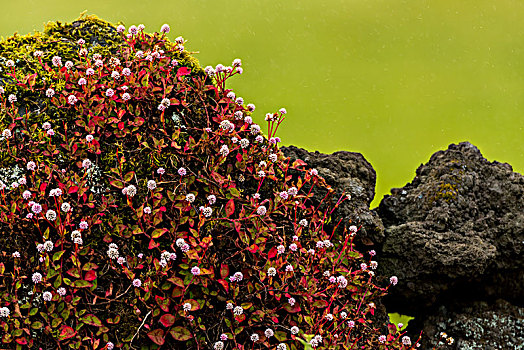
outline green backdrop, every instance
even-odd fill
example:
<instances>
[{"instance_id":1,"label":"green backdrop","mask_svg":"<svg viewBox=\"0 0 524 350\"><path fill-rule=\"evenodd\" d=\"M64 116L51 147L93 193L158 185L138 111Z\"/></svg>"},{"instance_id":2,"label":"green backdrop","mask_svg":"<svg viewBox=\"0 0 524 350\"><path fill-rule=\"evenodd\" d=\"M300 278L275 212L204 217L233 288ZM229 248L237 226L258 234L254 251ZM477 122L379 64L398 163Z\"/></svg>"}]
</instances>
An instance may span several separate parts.
<instances>
[{"instance_id":1,"label":"green backdrop","mask_svg":"<svg viewBox=\"0 0 524 350\"><path fill-rule=\"evenodd\" d=\"M524 119L521 111L524 100L524 2L517 0L324 0L320 1L250 0L229 1L213 0L181 0L162 1L110 0L72 1L2 0L0 8L0 35L23 34L42 29L44 23L50 20L72 21L84 10L110 21L122 21L126 26L143 23L149 31L157 31L164 22L171 25L171 40L180 35L189 40L186 48L196 52L202 65L229 64L236 57L243 59L245 72L231 84L238 95L257 106L255 120L262 124L264 114L286 106L289 115L279 134L285 145L294 145L327 153L342 150L361 152L372 163L378 174L377 193L373 206L393 187L399 187L411 180L418 165L428 160L431 154L453 142L468 140L479 147L487 159L508 162L520 173L524 171Z\"/></svg>"}]
</instances>

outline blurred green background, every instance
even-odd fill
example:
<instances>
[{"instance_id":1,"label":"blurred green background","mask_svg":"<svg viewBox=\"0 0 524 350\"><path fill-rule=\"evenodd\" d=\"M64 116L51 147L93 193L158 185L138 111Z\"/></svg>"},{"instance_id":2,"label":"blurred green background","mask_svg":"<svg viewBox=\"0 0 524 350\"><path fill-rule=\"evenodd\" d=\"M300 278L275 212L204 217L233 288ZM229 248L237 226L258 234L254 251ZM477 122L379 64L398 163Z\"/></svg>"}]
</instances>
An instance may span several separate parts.
<instances>
[{"instance_id":1,"label":"blurred green background","mask_svg":"<svg viewBox=\"0 0 524 350\"><path fill-rule=\"evenodd\" d=\"M180 35L189 40L186 48L195 52L202 65L230 64L237 56L243 60L245 72L230 83L238 95L257 106L255 120L262 124L264 114L286 106L289 115L279 134L285 144L328 153L341 150L361 152L372 163L378 174L377 193L373 206L393 187L400 187L412 179L418 166L429 159L431 154L453 142L468 140L477 146L488 159L510 163L518 173L524 171L524 121L521 110L524 100L524 2L519 0L437 0L327 0L317 1L247 0L237 1L205 0L137 1L133 0L47 1L28 0L2 1L0 15L0 35L5 37L17 32L21 34L43 29L43 24L49 20L72 21L84 10L113 22L121 21L126 25L144 23L147 31L157 31L164 22L171 25L171 40Z\"/></svg>"}]
</instances>

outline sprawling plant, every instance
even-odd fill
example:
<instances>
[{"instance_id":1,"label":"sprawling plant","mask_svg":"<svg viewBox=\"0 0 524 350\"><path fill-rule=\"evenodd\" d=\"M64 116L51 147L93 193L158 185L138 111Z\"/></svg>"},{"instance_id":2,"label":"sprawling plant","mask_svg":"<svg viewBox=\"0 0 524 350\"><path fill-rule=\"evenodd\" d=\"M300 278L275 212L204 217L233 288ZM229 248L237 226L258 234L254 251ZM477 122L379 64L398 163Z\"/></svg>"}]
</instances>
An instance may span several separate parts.
<instances>
[{"instance_id":1,"label":"sprawling plant","mask_svg":"<svg viewBox=\"0 0 524 350\"><path fill-rule=\"evenodd\" d=\"M292 162L279 151L276 133L286 114L285 108L265 116L267 135L251 119L255 108L225 86L228 79L243 72L239 58L232 65L201 68L185 49L183 37L170 42L165 35L171 30L165 24L159 33L146 34L143 26L116 27L90 16L68 25L50 24L43 34L11 38L1 43L0 140L0 334L2 346L46 348L79 348L276 349L411 349L417 345L392 325L388 328L374 322L375 303L396 280L395 276L382 286L375 284L373 251L363 255L354 249L353 238L360 228L338 221L330 214L349 197L334 198L334 192L316 172L301 161ZM327 193L320 201L311 199L316 189Z\"/></svg>"}]
</instances>

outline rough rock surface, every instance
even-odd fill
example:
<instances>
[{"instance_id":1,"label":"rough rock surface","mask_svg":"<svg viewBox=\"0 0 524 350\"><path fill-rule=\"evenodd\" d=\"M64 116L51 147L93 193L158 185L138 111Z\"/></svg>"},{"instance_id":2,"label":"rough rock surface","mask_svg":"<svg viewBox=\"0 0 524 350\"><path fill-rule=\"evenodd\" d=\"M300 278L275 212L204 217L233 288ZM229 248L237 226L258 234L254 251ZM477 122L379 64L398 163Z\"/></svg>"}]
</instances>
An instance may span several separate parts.
<instances>
[{"instance_id":1,"label":"rough rock surface","mask_svg":"<svg viewBox=\"0 0 524 350\"><path fill-rule=\"evenodd\" d=\"M524 176L512 171L510 164L487 161L477 148L469 143L451 144L447 150L436 152L427 163L418 168L414 180L401 189L393 189L391 195L385 196L377 210L386 228L386 236L379 259L379 273L399 276L399 282L385 300L389 312L400 311L416 317L431 313L440 305L475 300L493 300L501 298L521 306L524 302Z\"/></svg>"},{"instance_id":2,"label":"rough rock surface","mask_svg":"<svg viewBox=\"0 0 524 350\"><path fill-rule=\"evenodd\" d=\"M317 152L309 152L300 148L292 146L280 148L285 156L294 160L299 159L304 161L312 168L316 168L319 173L336 192L337 199L345 192L351 194L351 200L345 200L333 215L338 219L343 219L344 224L351 220L351 224L363 226L356 238L366 245L381 243L384 238L384 229L378 214L369 210L369 206L375 195L376 172L368 161L359 153L343 151L336 152L330 155Z\"/></svg>"},{"instance_id":3,"label":"rough rock surface","mask_svg":"<svg viewBox=\"0 0 524 350\"><path fill-rule=\"evenodd\" d=\"M438 309L436 314L426 317L424 321L424 330L426 335L424 338L423 349L431 349L438 345L439 335L442 331L454 338L454 344L450 347L445 347L445 349L491 350L524 349L524 308L513 305L499 298L495 303L490 304L486 302L475 302L459 309L453 309L442 306Z\"/></svg>"}]
</instances>

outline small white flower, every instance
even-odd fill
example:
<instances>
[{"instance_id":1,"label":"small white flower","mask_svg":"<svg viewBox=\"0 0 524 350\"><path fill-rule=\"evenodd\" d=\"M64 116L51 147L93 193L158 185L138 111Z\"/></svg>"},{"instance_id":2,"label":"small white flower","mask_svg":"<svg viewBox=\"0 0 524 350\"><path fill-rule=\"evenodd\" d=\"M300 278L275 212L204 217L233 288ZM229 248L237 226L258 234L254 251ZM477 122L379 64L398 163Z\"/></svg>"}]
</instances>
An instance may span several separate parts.
<instances>
[{"instance_id":1,"label":"small white flower","mask_svg":"<svg viewBox=\"0 0 524 350\"><path fill-rule=\"evenodd\" d=\"M183 306L183 310L187 312L191 310L192 306L190 303L184 303Z\"/></svg>"},{"instance_id":2,"label":"small white flower","mask_svg":"<svg viewBox=\"0 0 524 350\"><path fill-rule=\"evenodd\" d=\"M269 269L268 267L267 275L270 276L275 276L276 274L276 269L272 267L270 267Z\"/></svg>"},{"instance_id":3,"label":"small white flower","mask_svg":"<svg viewBox=\"0 0 524 350\"><path fill-rule=\"evenodd\" d=\"M266 329L264 333L267 338L269 338L273 336L274 336L274 331L272 329L268 328L269 329Z\"/></svg>"},{"instance_id":4,"label":"small white flower","mask_svg":"<svg viewBox=\"0 0 524 350\"><path fill-rule=\"evenodd\" d=\"M52 294L49 292L47 291L43 293L43 300L46 301L51 301L52 297Z\"/></svg>"},{"instance_id":5,"label":"small white flower","mask_svg":"<svg viewBox=\"0 0 524 350\"><path fill-rule=\"evenodd\" d=\"M250 338L251 340L251 341L255 342L259 340L259 335L257 333L253 333L255 334L252 334Z\"/></svg>"},{"instance_id":6,"label":"small white flower","mask_svg":"<svg viewBox=\"0 0 524 350\"><path fill-rule=\"evenodd\" d=\"M190 193L186 195L186 201L190 202L188 203L193 203L195 199L195 195L191 193Z\"/></svg>"},{"instance_id":7,"label":"small white flower","mask_svg":"<svg viewBox=\"0 0 524 350\"><path fill-rule=\"evenodd\" d=\"M54 246L53 242L48 240L49 241L44 242L43 246L46 251L48 251L48 252L53 250Z\"/></svg>"},{"instance_id":8,"label":"small white flower","mask_svg":"<svg viewBox=\"0 0 524 350\"><path fill-rule=\"evenodd\" d=\"M243 310L244 311L242 307L241 306L237 306L233 309L233 313L238 316L243 314Z\"/></svg>"},{"instance_id":9,"label":"small white flower","mask_svg":"<svg viewBox=\"0 0 524 350\"><path fill-rule=\"evenodd\" d=\"M299 329L297 326L293 326L292 328L291 326L291 334L295 335L299 333L300 330Z\"/></svg>"}]
</instances>

